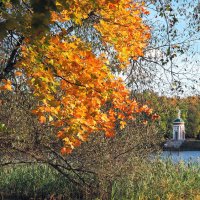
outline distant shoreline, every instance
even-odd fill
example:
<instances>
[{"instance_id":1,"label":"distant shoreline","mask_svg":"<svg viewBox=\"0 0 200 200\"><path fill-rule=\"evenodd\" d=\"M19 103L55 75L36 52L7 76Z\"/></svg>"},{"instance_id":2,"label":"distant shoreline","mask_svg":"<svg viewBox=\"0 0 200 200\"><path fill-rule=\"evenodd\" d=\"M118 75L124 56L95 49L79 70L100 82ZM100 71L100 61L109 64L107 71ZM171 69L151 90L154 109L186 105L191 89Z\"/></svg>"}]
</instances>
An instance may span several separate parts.
<instances>
[{"instance_id":1,"label":"distant shoreline","mask_svg":"<svg viewBox=\"0 0 200 200\"><path fill-rule=\"evenodd\" d=\"M191 139L187 140L187 138L181 145L181 146L177 148L173 147L168 147L164 146L164 143L163 146L163 150L166 151L200 151L200 140Z\"/></svg>"}]
</instances>

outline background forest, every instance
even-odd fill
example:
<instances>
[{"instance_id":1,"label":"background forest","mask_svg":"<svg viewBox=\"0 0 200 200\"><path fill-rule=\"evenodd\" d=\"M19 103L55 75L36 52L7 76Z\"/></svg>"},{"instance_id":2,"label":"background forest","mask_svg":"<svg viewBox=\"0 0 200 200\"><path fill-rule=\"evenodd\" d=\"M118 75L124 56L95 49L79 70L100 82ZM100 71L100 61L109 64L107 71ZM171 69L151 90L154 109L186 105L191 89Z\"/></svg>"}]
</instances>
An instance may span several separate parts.
<instances>
[{"instance_id":1,"label":"background forest","mask_svg":"<svg viewBox=\"0 0 200 200\"><path fill-rule=\"evenodd\" d=\"M141 95L141 93L136 94L135 98L143 104L151 105L150 107L154 109L159 115L161 119L156 123L158 123L158 127L160 134L166 138L172 138L172 126L173 122L177 117L177 110L180 109L181 111L181 118L184 120L186 129L186 138L199 138L200 130L200 100L199 96L189 96L184 98L176 97L159 96L157 93L150 91L144 91Z\"/></svg>"}]
</instances>

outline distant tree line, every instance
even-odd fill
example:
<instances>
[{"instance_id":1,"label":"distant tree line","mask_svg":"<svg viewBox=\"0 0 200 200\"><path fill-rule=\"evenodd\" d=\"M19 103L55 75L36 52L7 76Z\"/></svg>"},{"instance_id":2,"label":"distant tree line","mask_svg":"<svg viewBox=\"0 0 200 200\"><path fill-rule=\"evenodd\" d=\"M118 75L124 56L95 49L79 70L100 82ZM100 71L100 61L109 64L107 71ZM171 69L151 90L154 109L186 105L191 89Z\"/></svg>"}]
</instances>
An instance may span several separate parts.
<instances>
[{"instance_id":1,"label":"distant tree line","mask_svg":"<svg viewBox=\"0 0 200 200\"><path fill-rule=\"evenodd\" d=\"M182 98L178 97L174 97L160 96L156 93L152 91L147 90L142 93L134 95L135 98L140 102L149 106L154 109L154 113L155 111L160 117L160 121L159 119L157 123L159 130L160 134L161 134L166 138L171 138L172 136L172 130L173 120L177 118L177 113L179 108L181 111L181 118L184 120L186 129L186 138L200 138L200 98L198 95L194 96L190 96Z\"/></svg>"}]
</instances>

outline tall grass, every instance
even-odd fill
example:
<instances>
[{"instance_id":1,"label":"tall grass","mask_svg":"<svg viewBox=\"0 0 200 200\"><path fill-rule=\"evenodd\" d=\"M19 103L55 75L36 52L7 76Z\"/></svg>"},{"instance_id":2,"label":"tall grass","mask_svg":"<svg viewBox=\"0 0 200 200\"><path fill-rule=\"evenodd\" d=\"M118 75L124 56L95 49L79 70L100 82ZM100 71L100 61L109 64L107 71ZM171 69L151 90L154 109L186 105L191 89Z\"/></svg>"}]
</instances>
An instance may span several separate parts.
<instances>
[{"instance_id":1,"label":"tall grass","mask_svg":"<svg viewBox=\"0 0 200 200\"><path fill-rule=\"evenodd\" d=\"M200 168L199 163L189 163L187 164L182 162L175 164L168 160L166 161L159 160L149 163L145 162L141 164L141 168L131 176L128 179L116 182L113 186L112 196L112 200L162 200L194 200L200 200Z\"/></svg>"},{"instance_id":2,"label":"tall grass","mask_svg":"<svg viewBox=\"0 0 200 200\"><path fill-rule=\"evenodd\" d=\"M184 164L183 162L176 164L172 163L170 160L166 161L157 160L152 162L142 161L138 166L129 176L115 182L114 183L112 189L112 196L111 200L184 200L200 200L200 167L198 163L194 163ZM82 196L81 189L76 187L63 176L49 166L42 164L35 164L33 165L23 164L16 166L6 166L0 168L0 193L2 197L12 199L27 199L31 198L36 199L48 199L52 196L62 199L88 199ZM90 199L94 199L97 197L92 197Z\"/></svg>"},{"instance_id":3,"label":"tall grass","mask_svg":"<svg viewBox=\"0 0 200 200\"><path fill-rule=\"evenodd\" d=\"M0 191L2 197L6 197L10 199L26 199L33 198L35 199L40 198L44 199L45 198L50 198L50 196L58 196L62 197L66 199L75 199L74 194L76 194L76 196L80 195L76 188L64 177L59 173L50 167L44 164L21 164L17 166L8 166L0 168ZM77 197L77 199L81 199L79 198Z\"/></svg>"}]
</instances>

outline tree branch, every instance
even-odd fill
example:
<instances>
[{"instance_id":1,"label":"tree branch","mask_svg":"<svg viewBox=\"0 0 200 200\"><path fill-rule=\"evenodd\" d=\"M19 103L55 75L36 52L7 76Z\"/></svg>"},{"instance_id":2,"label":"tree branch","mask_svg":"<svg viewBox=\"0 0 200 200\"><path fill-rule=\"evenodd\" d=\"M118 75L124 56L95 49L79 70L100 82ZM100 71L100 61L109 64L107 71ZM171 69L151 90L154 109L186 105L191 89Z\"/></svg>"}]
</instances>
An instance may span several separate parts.
<instances>
[{"instance_id":1,"label":"tree branch","mask_svg":"<svg viewBox=\"0 0 200 200\"><path fill-rule=\"evenodd\" d=\"M13 49L11 54L8 60L5 68L1 74L0 75L0 81L6 77L14 68L14 66L16 63L15 59L19 49L24 39L24 38L25 37L21 36L18 41L14 49Z\"/></svg>"}]
</instances>

